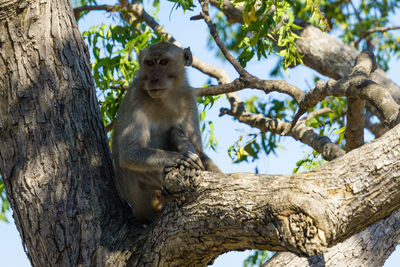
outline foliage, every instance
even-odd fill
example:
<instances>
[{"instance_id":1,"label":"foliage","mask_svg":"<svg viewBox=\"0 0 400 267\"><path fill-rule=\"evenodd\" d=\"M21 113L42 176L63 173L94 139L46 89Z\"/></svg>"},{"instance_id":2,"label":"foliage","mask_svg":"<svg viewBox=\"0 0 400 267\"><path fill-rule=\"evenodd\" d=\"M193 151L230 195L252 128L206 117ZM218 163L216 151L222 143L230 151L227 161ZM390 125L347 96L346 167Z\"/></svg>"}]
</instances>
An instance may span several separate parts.
<instances>
[{"instance_id":1,"label":"foliage","mask_svg":"<svg viewBox=\"0 0 400 267\"><path fill-rule=\"evenodd\" d=\"M5 216L6 211L9 210L9 201L7 200L4 186L3 181L0 174L0 221L8 222L7 218Z\"/></svg>"},{"instance_id":2,"label":"foliage","mask_svg":"<svg viewBox=\"0 0 400 267\"><path fill-rule=\"evenodd\" d=\"M296 49L295 41L299 36L294 32L302 28L294 23L295 15L293 11L293 7L297 3L293 1L265 0L264 1L248 0L234 0L235 6L243 8L243 25L238 29L232 28L232 25L220 14L216 16L216 20L217 28L228 47L234 51L239 53L238 60L242 66L246 66L248 62L256 55L258 60L266 58L272 53L282 56L283 61L281 66L285 69L302 63L302 57ZM322 14L318 8L317 1L313 1L307 0L304 8L311 14L308 21L317 26L324 29L327 25Z\"/></svg>"},{"instance_id":3,"label":"foliage","mask_svg":"<svg viewBox=\"0 0 400 267\"><path fill-rule=\"evenodd\" d=\"M88 31L83 32L82 35L87 41L92 50L92 62L93 76L96 87L101 94L99 104L100 102L101 113L106 126L108 125L115 119L119 105L125 92L125 88L129 85L138 69L138 65L136 58L139 51L145 48L151 43L158 39L148 27L142 23L133 23L130 25L109 25L103 24L99 26L94 26Z\"/></svg>"},{"instance_id":4,"label":"foliage","mask_svg":"<svg viewBox=\"0 0 400 267\"><path fill-rule=\"evenodd\" d=\"M279 147L279 141L282 136L271 133L260 132L252 129L252 132L241 135L237 141L233 145L228 148L228 154L234 163L247 162L250 158L252 162L258 159L260 155L259 152L263 151L267 155L276 152L276 148ZM285 118L289 115L287 112L291 113L293 112L285 108L285 101L269 98L269 100L265 102L254 96L244 102L247 111L254 114L261 114L267 118L287 120Z\"/></svg>"},{"instance_id":5,"label":"foliage","mask_svg":"<svg viewBox=\"0 0 400 267\"><path fill-rule=\"evenodd\" d=\"M311 154L307 153L307 156L296 163L296 168L293 169L293 173L300 173L302 169L305 172L311 171L320 166L325 162L322 158L321 155L314 150L313 150Z\"/></svg>"},{"instance_id":6,"label":"foliage","mask_svg":"<svg viewBox=\"0 0 400 267\"><path fill-rule=\"evenodd\" d=\"M197 103L198 101L201 112L200 113L200 128L204 138L205 135L205 139L206 141L204 143L206 148L209 148L215 151L218 144L217 140L214 135L214 125L212 121L205 120L206 114L206 110L207 110L211 109L216 101L222 97L221 95L219 96L208 96L200 97L197 99Z\"/></svg>"},{"instance_id":7,"label":"foliage","mask_svg":"<svg viewBox=\"0 0 400 267\"><path fill-rule=\"evenodd\" d=\"M250 255L246 260L245 258L244 264L243 262L244 267L247 267L260 266L270 258L271 258L274 253L273 252L265 251L255 250L252 255Z\"/></svg>"}]
</instances>

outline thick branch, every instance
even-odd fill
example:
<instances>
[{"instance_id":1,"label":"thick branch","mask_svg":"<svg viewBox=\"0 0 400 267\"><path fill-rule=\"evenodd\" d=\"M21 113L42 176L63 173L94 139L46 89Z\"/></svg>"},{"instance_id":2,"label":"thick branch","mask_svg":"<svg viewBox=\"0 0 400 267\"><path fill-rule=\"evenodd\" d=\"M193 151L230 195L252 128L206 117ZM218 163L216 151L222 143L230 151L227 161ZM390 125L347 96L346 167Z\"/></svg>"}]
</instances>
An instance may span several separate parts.
<instances>
[{"instance_id":1,"label":"thick branch","mask_svg":"<svg viewBox=\"0 0 400 267\"><path fill-rule=\"evenodd\" d=\"M276 254L262 266L265 267L307 266L314 267L337 266L383 266L385 261L395 249L397 244L400 240L400 233L398 230L400 227L400 211L398 210L389 217L369 227L363 231L354 235L343 242L336 245L328 249L326 253L309 258L305 257L301 257L289 252L281 252Z\"/></svg>"},{"instance_id":2,"label":"thick branch","mask_svg":"<svg viewBox=\"0 0 400 267\"><path fill-rule=\"evenodd\" d=\"M320 101L324 99L328 96L343 96L359 98L366 100L375 108L387 127L391 128L398 124L400 117L399 111L400 107L393 99L388 91L383 87L368 78L370 74L374 70L376 65L374 55L366 51L361 53L356 59L356 63L350 75L343 78L338 81L330 80L326 82L321 81L317 82L315 88L306 93L303 100L299 104L299 111L296 115L294 121L308 109L313 107Z\"/></svg>"},{"instance_id":3,"label":"thick branch","mask_svg":"<svg viewBox=\"0 0 400 267\"><path fill-rule=\"evenodd\" d=\"M364 143L364 125L365 119L364 115L365 107L365 100L359 99L360 98L349 97L348 99L346 116L347 120L345 133L346 145L346 152L350 151L363 145Z\"/></svg>"},{"instance_id":4,"label":"thick branch","mask_svg":"<svg viewBox=\"0 0 400 267\"><path fill-rule=\"evenodd\" d=\"M346 74L351 72L354 61L359 53L355 48L345 44L336 38L307 23L306 21L296 18L294 23L304 28L296 33L301 37L296 40L296 46L298 51L303 55L302 59L305 65L328 77L335 79L342 79ZM389 78L380 67L371 75L370 79L381 85L388 90L396 102L400 104L400 87ZM223 1L222 9L219 1L214 0L210 0L214 7L221 9L231 22L244 23L241 15L242 11L240 8L236 8L227 0Z\"/></svg>"},{"instance_id":5,"label":"thick branch","mask_svg":"<svg viewBox=\"0 0 400 267\"><path fill-rule=\"evenodd\" d=\"M302 20L296 19L294 23L304 28L298 33L301 38L297 39L296 42L297 48L300 53L304 55L302 59L305 65L317 71L322 74L334 79L340 79L344 77L352 71L353 62L359 54L359 51L343 43L336 38L324 32ZM400 104L400 87L393 82L384 72L382 69L378 68L369 78L378 84L382 85L391 95L396 102Z\"/></svg>"},{"instance_id":6,"label":"thick branch","mask_svg":"<svg viewBox=\"0 0 400 267\"><path fill-rule=\"evenodd\" d=\"M188 265L205 264L227 250L253 248L278 251L289 250L298 254L314 255L324 251L347 237L364 229L368 226L389 215L400 206L400 187L399 162L391 160L400 154L399 125L378 140L348 153L342 157L311 172L289 176L281 175L227 174L202 173L200 177L195 176L188 180L174 173L172 177L166 179L167 187L172 180L169 192L182 191L182 186L186 189L184 193L178 194L179 198L166 207L147 232L148 237L143 245L139 247L140 253L147 255L149 259L156 257L160 265ZM135 264L141 265L141 258L134 260ZM167 232L165 226L170 226ZM175 182L180 179L180 183Z\"/></svg>"}]
</instances>

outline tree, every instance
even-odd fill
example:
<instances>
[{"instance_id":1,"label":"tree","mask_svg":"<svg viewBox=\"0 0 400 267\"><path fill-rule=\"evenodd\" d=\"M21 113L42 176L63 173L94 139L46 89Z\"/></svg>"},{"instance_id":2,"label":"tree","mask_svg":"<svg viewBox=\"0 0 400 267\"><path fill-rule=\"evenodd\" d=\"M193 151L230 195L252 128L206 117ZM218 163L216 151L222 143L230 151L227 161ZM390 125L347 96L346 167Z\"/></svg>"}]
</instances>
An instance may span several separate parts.
<instances>
[{"instance_id":1,"label":"tree","mask_svg":"<svg viewBox=\"0 0 400 267\"><path fill-rule=\"evenodd\" d=\"M377 65L374 55L367 51L360 53L356 48L376 49L378 63L384 68L391 51L398 51L394 37L390 37L385 16L394 11L398 4L391 2L364 4L354 11L359 18L359 24L344 31L343 38L353 46L346 45L315 27L334 27L335 23L346 24L352 17L341 9L330 9L331 2L238 1L237 7L228 2L210 1L224 16L209 16L209 1L201 2L202 14L193 18L204 20L221 52L240 75L233 81L225 72L198 59L194 59L194 67L219 80L219 85L197 89L203 105L207 106L217 100L211 96L227 93L231 106L221 110L221 115L228 115L261 131L254 141L231 147L236 162L256 158L262 149L269 154L277 146L272 134L284 134L310 146L328 162L313 171L291 175L229 174L201 173L193 177L182 177L177 169L166 175L166 184L170 192L176 193L175 198L148 227L135 222L128 208L118 197L115 190L106 130L111 130L119 102L137 67L132 53L152 42L167 38L176 42L143 8L142 3L122 1L116 7L83 2L73 10L70 4L63 1L29 0L0 3L0 68L3 74L0 80L0 170L16 224L33 265L107 265L111 266L174 265L205 265L222 253L230 250L251 248L275 251L290 251L276 254L267 264L275 265L305 261L321 265L325 263L355 265L382 264L398 242L399 229L400 181L398 163L400 125L398 88ZM246 71L245 65L254 55L263 60L269 52L276 52L283 56L282 67L293 67L301 62L333 79L326 82L318 81L313 89L306 92L281 80L263 80ZM93 52L94 60L94 83L91 74L88 50L77 28L76 20L85 12L98 9L119 13L123 24L85 33ZM254 88L268 93L275 91L291 96L291 101L274 101L272 107L254 100L241 101L236 92L244 88ZM339 125L346 142L344 147L340 139L336 142L323 135L325 129L334 124ZM368 127L378 139L364 145L363 128ZM106 95L99 110L94 87L104 91ZM234 39L226 26L236 27L233 23L243 24ZM189 9L195 4L190 1L178 1L177 7ZM327 96L346 97L348 102L335 98L323 102ZM370 9L383 19L371 19ZM102 53L97 45L100 39L106 49ZM343 106L347 106L346 120L342 120ZM116 53L111 43L124 48ZM303 21L308 15L315 26ZM352 7L352 2L345 2L342 7ZM381 33L387 35L377 44Z\"/></svg>"}]
</instances>

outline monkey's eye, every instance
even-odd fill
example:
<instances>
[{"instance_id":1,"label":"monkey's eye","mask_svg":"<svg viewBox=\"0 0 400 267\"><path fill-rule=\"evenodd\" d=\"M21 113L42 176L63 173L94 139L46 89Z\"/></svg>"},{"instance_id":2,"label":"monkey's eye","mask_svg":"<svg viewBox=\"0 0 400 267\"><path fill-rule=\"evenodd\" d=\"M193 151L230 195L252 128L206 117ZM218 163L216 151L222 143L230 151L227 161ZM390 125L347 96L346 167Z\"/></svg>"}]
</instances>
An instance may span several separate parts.
<instances>
[{"instance_id":1,"label":"monkey's eye","mask_svg":"<svg viewBox=\"0 0 400 267\"><path fill-rule=\"evenodd\" d=\"M149 66L153 66L155 62L152 60L145 60L144 64L145 62L145 65Z\"/></svg>"},{"instance_id":2,"label":"monkey's eye","mask_svg":"<svg viewBox=\"0 0 400 267\"><path fill-rule=\"evenodd\" d=\"M167 65L168 63L168 59L161 59L159 63L161 65Z\"/></svg>"}]
</instances>

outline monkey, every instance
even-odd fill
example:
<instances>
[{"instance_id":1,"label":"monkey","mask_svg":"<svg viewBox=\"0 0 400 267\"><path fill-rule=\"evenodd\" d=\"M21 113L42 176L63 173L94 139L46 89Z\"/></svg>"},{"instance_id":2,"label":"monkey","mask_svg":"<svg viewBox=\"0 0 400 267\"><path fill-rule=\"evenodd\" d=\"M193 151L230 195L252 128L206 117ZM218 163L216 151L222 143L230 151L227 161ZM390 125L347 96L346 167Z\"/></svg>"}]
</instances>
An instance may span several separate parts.
<instances>
[{"instance_id":1,"label":"monkey","mask_svg":"<svg viewBox=\"0 0 400 267\"><path fill-rule=\"evenodd\" d=\"M122 198L129 203L136 219L148 224L172 197L163 191L163 170L181 165L187 168L217 172L221 172L215 164L203 151L197 108L194 90L187 81L184 67L192 65L192 55L189 48L182 49L175 45L167 42L161 42L150 46L139 53L139 70L120 105L117 117L114 125L112 141L112 154L115 167L115 178L117 190Z\"/></svg>"}]
</instances>

